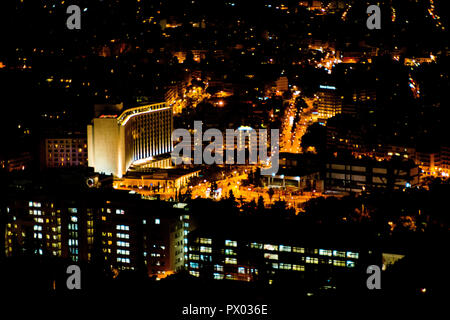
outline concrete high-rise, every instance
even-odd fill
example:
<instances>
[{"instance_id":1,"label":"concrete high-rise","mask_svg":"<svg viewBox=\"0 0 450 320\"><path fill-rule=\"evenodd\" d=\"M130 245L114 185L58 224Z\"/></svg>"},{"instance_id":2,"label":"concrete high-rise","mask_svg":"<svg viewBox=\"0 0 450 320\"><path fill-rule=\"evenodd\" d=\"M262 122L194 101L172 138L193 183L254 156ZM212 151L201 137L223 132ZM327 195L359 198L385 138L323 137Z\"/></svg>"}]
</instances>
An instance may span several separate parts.
<instances>
[{"instance_id":1,"label":"concrete high-rise","mask_svg":"<svg viewBox=\"0 0 450 320\"><path fill-rule=\"evenodd\" d=\"M119 115L115 112L108 112L104 110L103 114L97 114L87 129L88 151L88 164L97 172L108 174L112 174L118 177L122 177L133 163L138 162L149 161L155 156L172 152L173 146L171 136L173 129L173 113L172 108L165 103L155 103L125 110Z\"/></svg>"}]
</instances>

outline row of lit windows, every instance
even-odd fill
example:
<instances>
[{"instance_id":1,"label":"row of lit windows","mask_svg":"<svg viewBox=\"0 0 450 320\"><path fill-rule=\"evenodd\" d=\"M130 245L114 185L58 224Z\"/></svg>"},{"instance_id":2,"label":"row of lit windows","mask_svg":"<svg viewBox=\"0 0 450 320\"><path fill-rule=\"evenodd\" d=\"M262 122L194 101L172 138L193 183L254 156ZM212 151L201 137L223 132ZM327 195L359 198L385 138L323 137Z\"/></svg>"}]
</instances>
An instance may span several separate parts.
<instances>
[{"instance_id":1,"label":"row of lit windows","mask_svg":"<svg viewBox=\"0 0 450 320\"><path fill-rule=\"evenodd\" d=\"M212 261L212 257L207 255L189 254L189 260L196 261L200 260L201 261L209 262Z\"/></svg>"},{"instance_id":2,"label":"row of lit windows","mask_svg":"<svg viewBox=\"0 0 450 320\"><path fill-rule=\"evenodd\" d=\"M251 243L251 248L262 249L269 251L291 252L300 253L305 253L305 249L300 247L294 247L283 245L262 244L256 243ZM359 258L359 254L355 252L347 251L330 250L322 249L314 249L314 253L317 254L327 256L345 257L350 258L357 259ZM237 242L230 240L225 240L225 246L237 247ZM277 260L279 255L273 254L265 254L265 258ZM236 255L235 251L232 249L225 249L225 255ZM212 252L212 248L201 246L200 249L201 252ZM212 240L207 238L200 238L200 243L212 243ZM307 259L312 259L311 257L307 257ZM310 263L316 263L314 262L307 262ZM310 261L316 261L315 259Z\"/></svg>"},{"instance_id":3,"label":"row of lit windows","mask_svg":"<svg viewBox=\"0 0 450 320\"><path fill-rule=\"evenodd\" d=\"M227 240L225 240L225 244L226 246L237 247L237 241Z\"/></svg>"},{"instance_id":4,"label":"row of lit windows","mask_svg":"<svg viewBox=\"0 0 450 320\"><path fill-rule=\"evenodd\" d=\"M207 244L211 245L212 243L212 239L208 238L200 238L199 240L200 244Z\"/></svg>"},{"instance_id":5,"label":"row of lit windows","mask_svg":"<svg viewBox=\"0 0 450 320\"><path fill-rule=\"evenodd\" d=\"M121 241L117 241L117 246L122 247L129 247L130 245L130 243L129 242Z\"/></svg>"},{"instance_id":6,"label":"row of lit windows","mask_svg":"<svg viewBox=\"0 0 450 320\"><path fill-rule=\"evenodd\" d=\"M330 256L342 257L345 258L345 257L350 258L357 259L359 258L359 254L355 252L348 251L346 252L342 251L332 250L319 249L319 255Z\"/></svg>"},{"instance_id":7,"label":"row of lit windows","mask_svg":"<svg viewBox=\"0 0 450 320\"><path fill-rule=\"evenodd\" d=\"M237 259L235 258L225 257L225 263L228 264L237 264Z\"/></svg>"},{"instance_id":8,"label":"row of lit windows","mask_svg":"<svg viewBox=\"0 0 450 320\"><path fill-rule=\"evenodd\" d=\"M212 248L211 247L201 246L200 247L200 252L205 253L210 253L212 252Z\"/></svg>"},{"instance_id":9,"label":"row of lit windows","mask_svg":"<svg viewBox=\"0 0 450 320\"><path fill-rule=\"evenodd\" d=\"M298 247L294 247L283 245L262 244L258 243L251 243L249 247L256 249L263 249L267 251L293 252L298 253L305 253L305 248ZM327 256L345 257L350 258L357 259L359 258L359 254L355 252L347 251L348 252L335 250L318 249L314 249L314 253L317 254Z\"/></svg>"},{"instance_id":10,"label":"row of lit windows","mask_svg":"<svg viewBox=\"0 0 450 320\"><path fill-rule=\"evenodd\" d=\"M41 216L42 214L41 210L29 210L30 215L34 215Z\"/></svg>"},{"instance_id":11,"label":"row of lit windows","mask_svg":"<svg viewBox=\"0 0 450 320\"><path fill-rule=\"evenodd\" d=\"M37 202L34 202L30 201L29 203L29 207L41 207L41 203Z\"/></svg>"}]
</instances>

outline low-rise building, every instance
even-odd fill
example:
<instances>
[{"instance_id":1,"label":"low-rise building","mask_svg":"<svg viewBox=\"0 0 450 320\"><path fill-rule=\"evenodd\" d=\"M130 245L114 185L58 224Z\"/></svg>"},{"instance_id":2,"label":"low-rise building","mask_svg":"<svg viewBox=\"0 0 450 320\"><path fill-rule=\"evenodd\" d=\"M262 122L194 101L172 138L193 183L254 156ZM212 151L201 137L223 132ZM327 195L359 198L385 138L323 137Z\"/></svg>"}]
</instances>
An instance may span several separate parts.
<instances>
[{"instance_id":1,"label":"low-rise building","mask_svg":"<svg viewBox=\"0 0 450 320\"><path fill-rule=\"evenodd\" d=\"M376 250L370 250L359 237L351 239L350 233L336 237L337 230L312 230L287 221L275 220L265 220L260 217L258 223L253 219L231 219L218 225L195 229L189 236L188 245L188 270L191 275L205 279L251 281L260 281L271 284L281 278L286 277L294 281L299 278L303 278L307 274L319 274L331 277L336 273L349 272L358 272L366 266L367 261L380 259Z\"/></svg>"},{"instance_id":2,"label":"low-rise building","mask_svg":"<svg viewBox=\"0 0 450 320\"><path fill-rule=\"evenodd\" d=\"M357 192L370 189L379 188L384 188L401 189L418 185L419 181L419 169L412 160L392 159L388 161L380 161L370 158L352 158L333 158L328 160L325 169L325 189L329 190Z\"/></svg>"}]
</instances>

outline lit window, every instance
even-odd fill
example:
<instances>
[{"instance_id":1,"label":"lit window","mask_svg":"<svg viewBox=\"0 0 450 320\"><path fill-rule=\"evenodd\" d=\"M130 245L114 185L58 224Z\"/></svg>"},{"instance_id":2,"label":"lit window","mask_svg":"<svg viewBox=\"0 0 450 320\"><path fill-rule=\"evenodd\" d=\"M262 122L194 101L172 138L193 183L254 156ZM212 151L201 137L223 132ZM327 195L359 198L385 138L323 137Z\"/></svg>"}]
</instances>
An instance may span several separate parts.
<instances>
[{"instance_id":1,"label":"lit window","mask_svg":"<svg viewBox=\"0 0 450 320\"><path fill-rule=\"evenodd\" d=\"M237 241L227 240L225 240L225 245L228 246L237 247Z\"/></svg>"},{"instance_id":2,"label":"lit window","mask_svg":"<svg viewBox=\"0 0 450 320\"><path fill-rule=\"evenodd\" d=\"M245 274L246 272L244 267L238 267L238 273L241 274Z\"/></svg>"},{"instance_id":3,"label":"lit window","mask_svg":"<svg viewBox=\"0 0 450 320\"><path fill-rule=\"evenodd\" d=\"M206 238L200 238L200 243L203 244L212 244L212 239Z\"/></svg>"},{"instance_id":4,"label":"lit window","mask_svg":"<svg viewBox=\"0 0 450 320\"><path fill-rule=\"evenodd\" d=\"M193 270L188 273L191 275L197 277L201 276L200 275L198 271L193 271Z\"/></svg>"},{"instance_id":5,"label":"lit window","mask_svg":"<svg viewBox=\"0 0 450 320\"><path fill-rule=\"evenodd\" d=\"M359 254L354 252L347 251L347 258L349 258L358 259L359 258Z\"/></svg>"},{"instance_id":6,"label":"lit window","mask_svg":"<svg viewBox=\"0 0 450 320\"><path fill-rule=\"evenodd\" d=\"M117 254L124 255L129 255L130 253L130 251L129 250L117 249Z\"/></svg>"},{"instance_id":7,"label":"lit window","mask_svg":"<svg viewBox=\"0 0 450 320\"><path fill-rule=\"evenodd\" d=\"M355 262L350 260L347 260L346 266L349 268L354 268L355 266Z\"/></svg>"},{"instance_id":8,"label":"lit window","mask_svg":"<svg viewBox=\"0 0 450 320\"><path fill-rule=\"evenodd\" d=\"M158 225L160 224L160 219L155 219L155 224L159 224Z\"/></svg>"},{"instance_id":9,"label":"lit window","mask_svg":"<svg viewBox=\"0 0 450 320\"><path fill-rule=\"evenodd\" d=\"M264 256L264 258L274 260L278 260L278 254L265 253Z\"/></svg>"},{"instance_id":10,"label":"lit window","mask_svg":"<svg viewBox=\"0 0 450 320\"><path fill-rule=\"evenodd\" d=\"M228 264L237 264L237 259L235 258L226 257L225 259L225 263Z\"/></svg>"},{"instance_id":11,"label":"lit window","mask_svg":"<svg viewBox=\"0 0 450 320\"><path fill-rule=\"evenodd\" d=\"M199 264L196 262L190 262L190 267L194 269L198 269L199 268Z\"/></svg>"},{"instance_id":12,"label":"lit window","mask_svg":"<svg viewBox=\"0 0 450 320\"><path fill-rule=\"evenodd\" d=\"M279 251L286 252L291 252L292 250L291 246L287 246L281 245L279 247Z\"/></svg>"},{"instance_id":13,"label":"lit window","mask_svg":"<svg viewBox=\"0 0 450 320\"><path fill-rule=\"evenodd\" d=\"M125 211L121 209L116 209L116 214L120 215L124 215Z\"/></svg>"},{"instance_id":14,"label":"lit window","mask_svg":"<svg viewBox=\"0 0 450 320\"><path fill-rule=\"evenodd\" d=\"M128 247L130 246L129 242L122 241L118 241L116 242L117 246L122 247Z\"/></svg>"},{"instance_id":15,"label":"lit window","mask_svg":"<svg viewBox=\"0 0 450 320\"><path fill-rule=\"evenodd\" d=\"M345 261L341 260L333 260L333 264L334 266L345 267L346 265Z\"/></svg>"},{"instance_id":16,"label":"lit window","mask_svg":"<svg viewBox=\"0 0 450 320\"><path fill-rule=\"evenodd\" d=\"M214 271L224 272L222 271L224 270L223 266L219 265L214 265Z\"/></svg>"},{"instance_id":17,"label":"lit window","mask_svg":"<svg viewBox=\"0 0 450 320\"><path fill-rule=\"evenodd\" d=\"M333 252L333 256L340 257L345 257L346 255L347 254L343 251L339 251L335 250Z\"/></svg>"},{"instance_id":18,"label":"lit window","mask_svg":"<svg viewBox=\"0 0 450 320\"><path fill-rule=\"evenodd\" d=\"M300 247L293 247L293 250L292 251L296 253L304 253L305 251L305 249Z\"/></svg>"},{"instance_id":19,"label":"lit window","mask_svg":"<svg viewBox=\"0 0 450 320\"><path fill-rule=\"evenodd\" d=\"M199 260L199 255L195 254L189 254L189 259L192 260Z\"/></svg>"},{"instance_id":20,"label":"lit window","mask_svg":"<svg viewBox=\"0 0 450 320\"><path fill-rule=\"evenodd\" d=\"M206 253L210 253L212 252L212 248L211 247L201 246L200 247L200 252Z\"/></svg>"},{"instance_id":21,"label":"lit window","mask_svg":"<svg viewBox=\"0 0 450 320\"><path fill-rule=\"evenodd\" d=\"M293 270L298 271L305 271L305 267L302 265L298 265L294 264L293 266Z\"/></svg>"},{"instance_id":22,"label":"lit window","mask_svg":"<svg viewBox=\"0 0 450 320\"><path fill-rule=\"evenodd\" d=\"M310 257L306 257L306 263L317 264L318 264L318 258Z\"/></svg>"},{"instance_id":23,"label":"lit window","mask_svg":"<svg viewBox=\"0 0 450 320\"><path fill-rule=\"evenodd\" d=\"M332 252L331 250L319 249L319 255L332 256Z\"/></svg>"},{"instance_id":24,"label":"lit window","mask_svg":"<svg viewBox=\"0 0 450 320\"><path fill-rule=\"evenodd\" d=\"M225 249L225 254L228 255L236 255L236 252L232 249Z\"/></svg>"},{"instance_id":25,"label":"lit window","mask_svg":"<svg viewBox=\"0 0 450 320\"><path fill-rule=\"evenodd\" d=\"M292 266L290 265L292 264L280 263L279 268L282 269L286 270L290 270Z\"/></svg>"},{"instance_id":26,"label":"lit window","mask_svg":"<svg viewBox=\"0 0 450 320\"><path fill-rule=\"evenodd\" d=\"M264 245L264 250L272 251L276 251L278 250L278 246L277 245L265 244Z\"/></svg>"},{"instance_id":27,"label":"lit window","mask_svg":"<svg viewBox=\"0 0 450 320\"><path fill-rule=\"evenodd\" d=\"M251 243L250 247L256 249L262 249L263 247L263 245L259 243Z\"/></svg>"},{"instance_id":28,"label":"lit window","mask_svg":"<svg viewBox=\"0 0 450 320\"><path fill-rule=\"evenodd\" d=\"M224 278L223 274L218 273L214 273L214 279L219 280L225 279Z\"/></svg>"}]
</instances>

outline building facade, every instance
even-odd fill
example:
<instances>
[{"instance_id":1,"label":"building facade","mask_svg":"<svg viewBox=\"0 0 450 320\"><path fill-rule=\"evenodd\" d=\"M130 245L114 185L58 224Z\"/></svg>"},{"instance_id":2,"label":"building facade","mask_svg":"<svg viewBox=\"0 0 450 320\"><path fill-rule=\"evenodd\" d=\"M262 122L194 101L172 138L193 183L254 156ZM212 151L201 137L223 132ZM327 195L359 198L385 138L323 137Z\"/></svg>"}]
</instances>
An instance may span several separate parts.
<instances>
[{"instance_id":1,"label":"building facade","mask_svg":"<svg viewBox=\"0 0 450 320\"><path fill-rule=\"evenodd\" d=\"M342 112L343 101L344 97L340 95L337 91L336 87L332 86L325 85L321 85L318 94L318 119L324 122L329 118L333 117L338 114Z\"/></svg>"},{"instance_id":2,"label":"building facade","mask_svg":"<svg viewBox=\"0 0 450 320\"><path fill-rule=\"evenodd\" d=\"M16 193L9 197L1 211L6 212L5 249L6 257L27 254L36 256L66 258L78 263L84 262L100 265L109 270L146 270L149 276L164 277L185 267L184 247L187 242L187 236L191 226L189 222L190 216L184 208L173 208L173 203L164 208L149 200L143 200L124 191L92 190L73 192L63 195L58 192Z\"/></svg>"},{"instance_id":3,"label":"building facade","mask_svg":"<svg viewBox=\"0 0 450 320\"><path fill-rule=\"evenodd\" d=\"M47 168L74 167L81 166L88 166L87 141L86 136L75 136L73 137L47 138L44 139L43 153L45 166Z\"/></svg>"},{"instance_id":4,"label":"building facade","mask_svg":"<svg viewBox=\"0 0 450 320\"><path fill-rule=\"evenodd\" d=\"M257 281L270 284L283 277L290 279L304 278L306 274L314 273L331 276L334 272L356 272L364 266L369 256L376 253L370 250L366 250L362 244L353 242L353 247L340 241L327 241L328 233L323 234L319 239L313 236L307 239L297 233L290 233L293 229L286 228L277 231L264 229L264 232L253 232L240 227L226 229L226 225L208 230L200 228L190 233L188 243L188 271L193 276L206 279L225 280L233 280L250 282ZM273 237L275 232L284 232L291 236Z\"/></svg>"},{"instance_id":5,"label":"building facade","mask_svg":"<svg viewBox=\"0 0 450 320\"><path fill-rule=\"evenodd\" d=\"M87 127L88 143L88 154L89 166L94 168L96 172L111 174L118 177L122 177L127 171L130 166L136 161L150 160L155 156L171 152L173 148L171 136L173 129L173 115L172 108L164 103L156 103L125 110L122 114L104 114L94 118L91 124Z\"/></svg>"},{"instance_id":6,"label":"building facade","mask_svg":"<svg viewBox=\"0 0 450 320\"><path fill-rule=\"evenodd\" d=\"M325 189L329 190L359 192L363 190L372 188L401 189L415 186L419 184L419 169L412 160L402 160L378 161L370 158L364 159L355 158L347 159L336 159L329 159L325 167Z\"/></svg>"}]
</instances>

